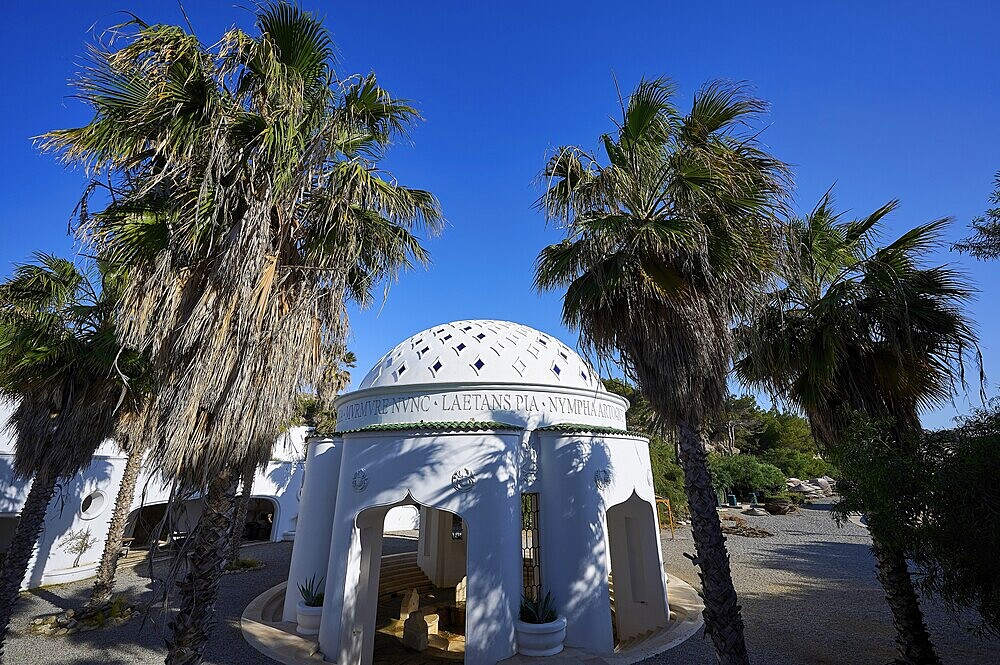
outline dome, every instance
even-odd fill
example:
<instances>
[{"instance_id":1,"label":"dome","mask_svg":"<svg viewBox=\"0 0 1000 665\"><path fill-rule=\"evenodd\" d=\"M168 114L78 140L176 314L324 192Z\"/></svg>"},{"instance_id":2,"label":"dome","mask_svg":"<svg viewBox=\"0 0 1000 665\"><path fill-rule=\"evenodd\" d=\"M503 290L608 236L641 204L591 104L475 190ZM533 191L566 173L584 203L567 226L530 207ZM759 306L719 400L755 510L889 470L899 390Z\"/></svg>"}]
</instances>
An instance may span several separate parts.
<instances>
[{"instance_id":1,"label":"dome","mask_svg":"<svg viewBox=\"0 0 1000 665\"><path fill-rule=\"evenodd\" d=\"M597 374L586 360L559 340L545 333L514 322L491 320L464 320L439 325L420 332L403 341L383 356L361 382L358 391L377 388L438 383L539 385L607 392Z\"/></svg>"}]
</instances>

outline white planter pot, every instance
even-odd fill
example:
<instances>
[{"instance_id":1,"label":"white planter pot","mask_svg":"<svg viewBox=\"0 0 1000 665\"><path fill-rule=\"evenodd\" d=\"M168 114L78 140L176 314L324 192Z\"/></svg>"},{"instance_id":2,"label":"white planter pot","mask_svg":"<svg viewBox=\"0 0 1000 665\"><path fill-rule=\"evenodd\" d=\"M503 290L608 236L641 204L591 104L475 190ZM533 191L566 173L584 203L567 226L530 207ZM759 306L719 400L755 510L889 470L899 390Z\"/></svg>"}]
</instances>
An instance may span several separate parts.
<instances>
[{"instance_id":1,"label":"white planter pot","mask_svg":"<svg viewBox=\"0 0 1000 665\"><path fill-rule=\"evenodd\" d=\"M322 607L314 607L306 606L303 601L299 601L296 606L297 632L302 635L317 635L319 631L322 612Z\"/></svg>"},{"instance_id":2,"label":"white planter pot","mask_svg":"<svg viewBox=\"0 0 1000 665\"><path fill-rule=\"evenodd\" d=\"M560 653L563 649L563 644L566 634L567 621L565 617L560 617L553 622L542 624L533 624L520 621L515 622L518 649L518 653L527 656L550 656Z\"/></svg>"}]
</instances>

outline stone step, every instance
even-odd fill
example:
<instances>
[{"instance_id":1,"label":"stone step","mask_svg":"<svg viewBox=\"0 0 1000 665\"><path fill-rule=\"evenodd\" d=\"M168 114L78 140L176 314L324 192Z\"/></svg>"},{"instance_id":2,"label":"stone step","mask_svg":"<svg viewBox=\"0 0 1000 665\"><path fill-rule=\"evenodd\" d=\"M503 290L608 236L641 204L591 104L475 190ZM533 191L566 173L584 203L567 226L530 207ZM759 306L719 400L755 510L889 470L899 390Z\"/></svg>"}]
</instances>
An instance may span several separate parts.
<instances>
[{"instance_id":1,"label":"stone step","mask_svg":"<svg viewBox=\"0 0 1000 665\"><path fill-rule=\"evenodd\" d=\"M635 647L650 639L660 633L664 629L660 628L656 628L620 641L615 647L615 651L619 652L634 648Z\"/></svg>"},{"instance_id":2,"label":"stone step","mask_svg":"<svg viewBox=\"0 0 1000 665\"><path fill-rule=\"evenodd\" d=\"M416 563L416 553L404 555L395 555L391 557L384 557L380 574L378 596L382 599L414 589L423 594L429 592L434 588L432 582L423 572Z\"/></svg>"}]
</instances>

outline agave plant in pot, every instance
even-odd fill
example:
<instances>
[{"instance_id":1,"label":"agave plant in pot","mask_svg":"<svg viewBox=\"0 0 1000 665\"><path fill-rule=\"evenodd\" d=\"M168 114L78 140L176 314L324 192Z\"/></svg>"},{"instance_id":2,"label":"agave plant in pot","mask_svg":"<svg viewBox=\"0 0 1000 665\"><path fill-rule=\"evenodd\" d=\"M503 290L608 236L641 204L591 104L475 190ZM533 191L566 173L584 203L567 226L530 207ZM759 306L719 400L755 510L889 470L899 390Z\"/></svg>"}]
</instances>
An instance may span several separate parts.
<instances>
[{"instance_id":1,"label":"agave plant in pot","mask_svg":"<svg viewBox=\"0 0 1000 665\"><path fill-rule=\"evenodd\" d=\"M324 577L317 582L315 574L305 583L298 586L302 599L296 605L297 633L304 635L317 635L319 631L324 595Z\"/></svg>"},{"instance_id":2,"label":"agave plant in pot","mask_svg":"<svg viewBox=\"0 0 1000 665\"><path fill-rule=\"evenodd\" d=\"M566 635L567 619L558 616L556 606L549 591L543 596L534 599L523 597L520 608L520 620L515 623L518 646L518 653L528 656L551 656L561 652Z\"/></svg>"}]
</instances>

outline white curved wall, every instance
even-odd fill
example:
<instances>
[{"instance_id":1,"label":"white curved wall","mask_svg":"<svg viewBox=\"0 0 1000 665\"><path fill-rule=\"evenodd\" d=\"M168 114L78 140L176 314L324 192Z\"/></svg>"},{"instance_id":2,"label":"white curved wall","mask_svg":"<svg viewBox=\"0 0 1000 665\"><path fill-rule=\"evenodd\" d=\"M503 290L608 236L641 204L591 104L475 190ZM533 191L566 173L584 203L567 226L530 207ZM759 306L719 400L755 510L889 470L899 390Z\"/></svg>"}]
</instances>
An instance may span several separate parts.
<instances>
[{"instance_id":1,"label":"white curved wall","mask_svg":"<svg viewBox=\"0 0 1000 665\"><path fill-rule=\"evenodd\" d=\"M126 458L113 441L106 441L98 450L91 464L73 479L59 488L48 509L44 528L21 588L31 588L83 579L93 575L101 556L113 507L125 468ZM280 438L275 448L276 456L284 459L272 460L255 476L252 497L271 499L275 504L274 523L271 534L271 541L293 538L299 509L299 490L302 484L303 462L294 457L303 449L307 428L294 428ZM0 532L0 551L5 551L14 527L32 482L13 478L13 441L8 434L0 442L0 518L6 518ZM170 489L155 472L145 471L140 474L130 511L169 501ZM104 499L101 509L85 515L81 510L83 499L95 491L101 491ZM66 539L87 531L92 544L79 556L70 550L74 542ZM5 422L10 408L0 405L0 422Z\"/></svg>"}]
</instances>

